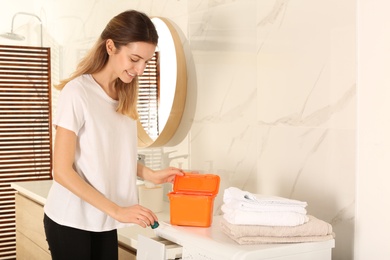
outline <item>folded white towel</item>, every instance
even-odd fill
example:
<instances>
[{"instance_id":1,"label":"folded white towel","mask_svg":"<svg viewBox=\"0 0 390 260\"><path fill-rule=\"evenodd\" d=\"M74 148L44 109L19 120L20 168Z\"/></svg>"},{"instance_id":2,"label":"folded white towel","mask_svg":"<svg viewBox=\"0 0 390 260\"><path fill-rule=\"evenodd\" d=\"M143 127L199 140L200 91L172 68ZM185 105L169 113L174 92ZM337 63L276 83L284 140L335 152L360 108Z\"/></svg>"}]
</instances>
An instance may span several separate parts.
<instances>
[{"instance_id":1,"label":"folded white towel","mask_svg":"<svg viewBox=\"0 0 390 260\"><path fill-rule=\"evenodd\" d=\"M241 189L234 187L230 187L224 190L223 202L227 204L233 201L239 201L244 202L246 206L251 207L255 207L259 205L292 206L296 206L305 207L307 206L307 202L280 197L274 196L270 196L258 194L254 194L247 191L242 191Z\"/></svg>"},{"instance_id":2,"label":"folded white towel","mask_svg":"<svg viewBox=\"0 0 390 260\"><path fill-rule=\"evenodd\" d=\"M253 211L246 211L235 209L229 208L224 203L220 209L224 212L223 216L226 221L232 224L239 225L252 225L275 226L295 226L305 224L308 220L308 215L295 212L287 211L288 212L282 211L265 212Z\"/></svg>"},{"instance_id":3,"label":"folded white towel","mask_svg":"<svg viewBox=\"0 0 390 260\"><path fill-rule=\"evenodd\" d=\"M224 203L225 207L225 208L235 210L235 209L244 211L263 212L293 212L302 214L306 214L308 212L307 211L304 206L287 205L265 204L260 204L249 202L240 201L236 200L232 200L232 201L228 203Z\"/></svg>"}]
</instances>

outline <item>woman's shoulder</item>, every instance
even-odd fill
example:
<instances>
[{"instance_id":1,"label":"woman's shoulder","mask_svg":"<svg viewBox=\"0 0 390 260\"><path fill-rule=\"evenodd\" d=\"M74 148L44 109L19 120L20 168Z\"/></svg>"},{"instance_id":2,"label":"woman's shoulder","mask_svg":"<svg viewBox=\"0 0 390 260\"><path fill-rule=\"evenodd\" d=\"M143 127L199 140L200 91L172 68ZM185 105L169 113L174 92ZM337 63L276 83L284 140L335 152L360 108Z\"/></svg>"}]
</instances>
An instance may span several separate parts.
<instances>
[{"instance_id":1,"label":"woman's shoulder","mask_svg":"<svg viewBox=\"0 0 390 260\"><path fill-rule=\"evenodd\" d=\"M92 75L90 74L84 74L79 76L78 76L69 81L65 86L65 87L70 86L86 86L92 84L93 80Z\"/></svg>"},{"instance_id":2,"label":"woman's shoulder","mask_svg":"<svg viewBox=\"0 0 390 260\"><path fill-rule=\"evenodd\" d=\"M86 100L89 94L89 89L91 89L87 86L90 85L88 78L88 74L84 75L82 75L75 78L69 81L64 87L61 91L60 95L62 98L76 100Z\"/></svg>"},{"instance_id":3,"label":"woman's shoulder","mask_svg":"<svg viewBox=\"0 0 390 260\"><path fill-rule=\"evenodd\" d=\"M88 91L88 88L89 90L92 83L93 85L93 80L91 75L89 74L84 74L74 78L67 83L63 89L64 92L64 90L67 92L77 92L79 93Z\"/></svg>"}]
</instances>

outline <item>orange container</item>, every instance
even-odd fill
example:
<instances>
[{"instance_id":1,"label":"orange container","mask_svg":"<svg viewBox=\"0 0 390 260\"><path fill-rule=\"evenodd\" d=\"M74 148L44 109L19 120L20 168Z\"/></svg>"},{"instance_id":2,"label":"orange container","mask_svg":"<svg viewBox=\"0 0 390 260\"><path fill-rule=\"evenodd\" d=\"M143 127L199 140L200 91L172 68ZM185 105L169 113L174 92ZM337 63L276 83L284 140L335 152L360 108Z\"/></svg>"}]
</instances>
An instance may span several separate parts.
<instances>
[{"instance_id":1,"label":"orange container","mask_svg":"<svg viewBox=\"0 0 390 260\"><path fill-rule=\"evenodd\" d=\"M173 187L173 191L168 194L170 202L170 220L171 224L176 225L186 226L209 227L212 222L214 200L219 190L220 177L218 175L210 174L203 174L185 173L185 176L176 176Z\"/></svg>"}]
</instances>

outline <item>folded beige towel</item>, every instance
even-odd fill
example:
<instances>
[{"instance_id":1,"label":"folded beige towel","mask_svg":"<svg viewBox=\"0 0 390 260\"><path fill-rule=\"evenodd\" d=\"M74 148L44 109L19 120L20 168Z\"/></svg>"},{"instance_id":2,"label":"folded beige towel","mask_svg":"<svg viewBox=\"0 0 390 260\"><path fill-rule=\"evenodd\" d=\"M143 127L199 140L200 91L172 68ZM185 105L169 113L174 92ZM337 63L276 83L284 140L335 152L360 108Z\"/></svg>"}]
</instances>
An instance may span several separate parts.
<instances>
[{"instance_id":1,"label":"folded beige towel","mask_svg":"<svg viewBox=\"0 0 390 260\"><path fill-rule=\"evenodd\" d=\"M276 243L288 243L311 242L324 241L332 239L336 236L332 231L332 226L328 223L314 217L315 216L308 215L309 221L302 225L290 227L271 226L249 225L237 225L231 224L221 217L220 224L223 232L238 243L241 244Z\"/></svg>"},{"instance_id":2,"label":"folded beige towel","mask_svg":"<svg viewBox=\"0 0 390 260\"><path fill-rule=\"evenodd\" d=\"M230 238L238 243L238 244L243 245L267 244L282 244L295 243L314 242L318 242L330 240L334 238L333 234L330 235L322 236L295 237L239 237L241 238L230 237Z\"/></svg>"}]
</instances>

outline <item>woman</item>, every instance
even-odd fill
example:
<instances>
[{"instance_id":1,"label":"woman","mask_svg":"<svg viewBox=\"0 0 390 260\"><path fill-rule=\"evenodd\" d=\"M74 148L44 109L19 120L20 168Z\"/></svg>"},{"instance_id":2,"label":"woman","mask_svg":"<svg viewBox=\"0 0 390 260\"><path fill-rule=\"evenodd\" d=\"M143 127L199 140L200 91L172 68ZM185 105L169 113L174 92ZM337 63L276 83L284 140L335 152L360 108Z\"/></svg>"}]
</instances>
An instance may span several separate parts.
<instances>
[{"instance_id":1,"label":"woman","mask_svg":"<svg viewBox=\"0 0 390 260\"><path fill-rule=\"evenodd\" d=\"M46 236L53 259L117 259L118 255L117 228L124 227L128 223L134 223L146 228L159 220L152 211L138 204L136 181L137 177L156 183L172 182L176 175L183 175L182 170L173 167L159 171L154 171L137 162L137 106L138 85L137 76L142 74L148 61L152 58L158 41L158 35L152 22L145 14L131 10L119 14L109 22L95 45L81 62L73 75L59 84L57 88L62 90L59 98L56 117L53 122L56 132L53 161L53 184L49 193L45 207L44 223Z\"/></svg>"}]
</instances>

